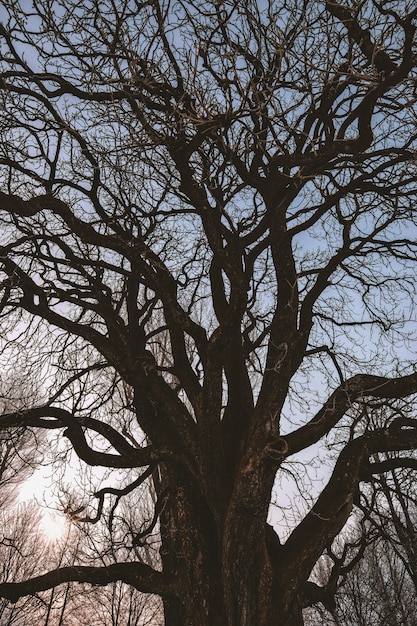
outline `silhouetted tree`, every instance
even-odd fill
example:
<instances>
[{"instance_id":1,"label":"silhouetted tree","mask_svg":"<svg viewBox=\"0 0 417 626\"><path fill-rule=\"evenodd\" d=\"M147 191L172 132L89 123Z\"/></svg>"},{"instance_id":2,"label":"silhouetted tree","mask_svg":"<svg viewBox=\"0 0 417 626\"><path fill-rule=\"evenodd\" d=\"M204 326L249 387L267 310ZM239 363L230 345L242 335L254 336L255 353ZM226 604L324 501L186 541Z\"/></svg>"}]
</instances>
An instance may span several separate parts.
<instances>
[{"instance_id":1,"label":"silhouetted tree","mask_svg":"<svg viewBox=\"0 0 417 626\"><path fill-rule=\"evenodd\" d=\"M45 537L40 530L41 512L37 510L34 502L20 504L8 511L2 510L0 514L0 564L1 580L6 581L29 578L42 572L43 567L54 567L55 563ZM33 597L23 597L16 603L12 605L6 600L2 598L0 602L0 623L5 626L24 626L31 623L44 624L48 609L48 600L44 595Z\"/></svg>"},{"instance_id":2,"label":"silhouetted tree","mask_svg":"<svg viewBox=\"0 0 417 626\"><path fill-rule=\"evenodd\" d=\"M370 541L370 532L367 536L368 541L363 543L364 536L350 537L340 537L336 543L335 552L341 552L340 556L349 557L343 566L338 568L341 575L333 607L329 610L320 605L306 610L305 624L313 626L319 623L325 626L377 626L384 624L395 626L414 626L417 604L414 584L409 574L407 565L400 556L392 541L384 541L374 538ZM341 564L327 558L321 562L314 572L315 581L321 585L326 585L331 578L335 568ZM347 544L351 548L346 550ZM337 555L333 553L333 558Z\"/></svg>"},{"instance_id":3,"label":"silhouetted tree","mask_svg":"<svg viewBox=\"0 0 417 626\"><path fill-rule=\"evenodd\" d=\"M91 523L106 518L113 545L146 551L148 538L160 533L160 563L150 567L140 556L102 565L66 566L23 581L0 584L0 595L11 600L71 581L99 585L118 581L163 599L166 625L272 626L302 624L302 608L323 601L331 607L333 588L307 582L314 565L347 522L362 482L374 473L375 455L396 451L400 463L407 464L407 451L417 449L417 424L411 417L409 404L417 386L409 345L415 288L416 91L415 6L413 2L277 0L257 1L59 0L5 1L1 10L0 264L2 275L1 316L3 368L21 369L43 383L44 401L24 410L4 412L0 422L2 429L39 429L64 434L53 443L57 463L76 454L84 465L109 469L108 481L88 504L89 484L71 513ZM275 511L283 500L279 485L298 460L301 489L312 502L284 542L268 514L275 483ZM152 482L155 490L154 512L134 528L119 515L122 498ZM309 493L310 470L326 466L326 442L336 460L320 494ZM393 408L383 425L368 421L366 407L376 400ZM315 446L315 464L302 464L309 447Z\"/></svg>"}]
</instances>

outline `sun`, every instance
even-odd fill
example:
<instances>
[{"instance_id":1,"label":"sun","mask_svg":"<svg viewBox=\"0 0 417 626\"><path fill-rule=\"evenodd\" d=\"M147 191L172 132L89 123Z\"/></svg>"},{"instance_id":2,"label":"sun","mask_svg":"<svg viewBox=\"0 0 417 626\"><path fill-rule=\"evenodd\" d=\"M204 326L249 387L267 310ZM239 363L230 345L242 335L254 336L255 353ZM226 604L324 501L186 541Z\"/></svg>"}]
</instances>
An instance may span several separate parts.
<instances>
[{"instance_id":1,"label":"sun","mask_svg":"<svg viewBox=\"0 0 417 626\"><path fill-rule=\"evenodd\" d=\"M45 510L42 514L41 520L39 524L39 528L47 540L53 542L63 539L68 532L69 528L68 518L62 514L53 510Z\"/></svg>"},{"instance_id":2,"label":"sun","mask_svg":"<svg viewBox=\"0 0 417 626\"><path fill-rule=\"evenodd\" d=\"M18 498L20 502L34 502L40 514L39 528L46 540L50 542L58 541L64 538L67 534L69 530L69 519L64 513L47 506L46 502L56 500L53 496L50 484L50 474L48 468L41 467L36 470L31 477L24 482L21 486Z\"/></svg>"}]
</instances>

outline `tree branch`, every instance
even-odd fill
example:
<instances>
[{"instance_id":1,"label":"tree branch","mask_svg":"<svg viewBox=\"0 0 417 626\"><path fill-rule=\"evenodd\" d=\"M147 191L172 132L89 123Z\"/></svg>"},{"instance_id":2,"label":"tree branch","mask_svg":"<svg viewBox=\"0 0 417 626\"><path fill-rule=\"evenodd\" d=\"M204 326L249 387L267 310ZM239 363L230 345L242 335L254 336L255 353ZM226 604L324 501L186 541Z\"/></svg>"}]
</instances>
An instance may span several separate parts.
<instances>
[{"instance_id":1,"label":"tree branch","mask_svg":"<svg viewBox=\"0 0 417 626\"><path fill-rule=\"evenodd\" d=\"M336 463L332 476L311 510L294 530L283 547L281 564L278 565L281 575L293 585L298 586L302 580L307 578L317 560L327 545L341 530L345 524L352 510L354 497L361 479L361 473L364 462L366 466L369 462L369 456L378 452L400 451L414 449L417 445L417 427L404 429L381 429L368 433L349 442L342 451Z\"/></svg>"},{"instance_id":2,"label":"tree branch","mask_svg":"<svg viewBox=\"0 0 417 626\"><path fill-rule=\"evenodd\" d=\"M372 481L375 474L382 474L397 469L408 469L417 470L417 459L410 457L397 457L383 460L378 462L372 461L363 464L360 477L362 481Z\"/></svg>"},{"instance_id":3,"label":"tree branch","mask_svg":"<svg viewBox=\"0 0 417 626\"><path fill-rule=\"evenodd\" d=\"M110 426L90 418L77 418L70 412L58 407L49 407L37 407L0 416L0 429L23 426L28 426L47 429L66 428L64 434L71 442L80 459L93 466L99 466L125 468L138 467L155 463L163 457L167 458L172 455L166 450L162 455L152 446L138 449L130 446L123 436ZM121 455L116 455L93 450L87 443L82 426L97 432L107 440Z\"/></svg>"},{"instance_id":4,"label":"tree branch","mask_svg":"<svg viewBox=\"0 0 417 626\"><path fill-rule=\"evenodd\" d=\"M350 9L333 0L326 0L326 6L327 10L342 23L347 30L350 38L358 45L362 52L370 63L375 65L379 73L384 73L388 74L395 71L398 67L392 61L388 54L374 43L371 38L369 29L363 29L359 24L357 20L352 14Z\"/></svg>"},{"instance_id":5,"label":"tree branch","mask_svg":"<svg viewBox=\"0 0 417 626\"><path fill-rule=\"evenodd\" d=\"M72 566L55 569L43 575L24 581L16 583L0 583L0 596L14 603L22 596L32 595L55 587L64 583L72 582L87 583L94 585L105 585L119 580L134 587L138 590L147 593L153 593L161 595L172 593L174 588L172 582L165 575L142 563L117 563L102 567L80 566Z\"/></svg>"},{"instance_id":6,"label":"tree branch","mask_svg":"<svg viewBox=\"0 0 417 626\"><path fill-rule=\"evenodd\" d=\"M400 398L417 393L417 372L410 375L397 378L389 378L363 374L359 374L346 381L337 389L333 392L322 408L311 421L285 437L288 447L288 456L300 451L315 443L335 426L352 404L363 397L386 398Z\"/></svg>"}]
</instances>

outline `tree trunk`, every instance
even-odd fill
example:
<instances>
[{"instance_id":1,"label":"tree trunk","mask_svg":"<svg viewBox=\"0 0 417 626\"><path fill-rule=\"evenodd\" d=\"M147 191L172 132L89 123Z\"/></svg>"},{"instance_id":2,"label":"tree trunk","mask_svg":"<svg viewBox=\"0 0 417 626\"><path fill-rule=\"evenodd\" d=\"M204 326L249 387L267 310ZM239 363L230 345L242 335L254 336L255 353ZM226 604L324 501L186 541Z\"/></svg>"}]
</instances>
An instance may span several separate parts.
<instances>
[{"instance_id":1,"label":"tree trunk","mask_svg":"<svg viewBox=\"0 0 417 626\"><path fill-rule=\"evenodd\" d=\"M172 493L161 517L161 555L164 569L175 573L178 583L178 593L180 600L173 598L164 598L165 626L302 626L302 610L297 601L297 590L279 589L277 566L281 547L274 531L266 523L270 494L268 490L272 487L274 472L267 462L257 463L251 462L240 476L226 502L214 510L197 486L183 481L183 486ZM179 475L176 471L175 480L170 483L179 485ZM224 508L226 512L222 518L218 509Z\"/></svg>"}]
</instances>

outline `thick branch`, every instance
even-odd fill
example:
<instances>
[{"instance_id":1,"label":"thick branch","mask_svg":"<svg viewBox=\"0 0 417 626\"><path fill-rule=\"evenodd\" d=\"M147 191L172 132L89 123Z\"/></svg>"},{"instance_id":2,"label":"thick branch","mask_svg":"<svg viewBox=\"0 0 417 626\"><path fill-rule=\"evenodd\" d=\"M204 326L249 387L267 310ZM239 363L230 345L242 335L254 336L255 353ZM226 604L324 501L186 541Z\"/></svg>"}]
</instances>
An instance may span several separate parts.
<instances>
[{"instance_id":1,"label":"thick branch","mask_svg":"<svg viewBox=\"0 0 417 626\"><path fill-rule=\"evenodd\" d=\"M315 443L332 429L354 402L363 397L388 398L401 398L417 393L417 372L400 378L388 378L364 374L359 374L349 379L333 392L322 408L310 422L285 437L288 447L288 456L300 451Z\"/></svg>"},{"instance_id":2,"label":"thick branch","mask_svg":"<svg viewBox=\"0 0 417 626\"><path fill-rule=\"evenodd\" d=\"M119 580L128 584L145 593L153 593L162 595L173 592L172 584L165 575L142 563L118 563L103 567L73 566L56 569L45 574L28 580L16 583L0 583L0 596L12 602L16 602L20 597L30 595L53 588L64 583L72 582L87 583L94 585L105 585Z\"/></svg>"},{"instance_id":3,"label":"thick branch","mask_svg":"<svg viewBox=\"0 0 417 626\"><path fill-rule=\"evenodd\" d=\"M294 530L283 548L281 573L287 582L290 581L290 587L296 588L306 579L317 560L325 548L343 528L352 510L354 497L357 491L363 464L368 465L370 456L378 452L409 450L417 448L417 428L407 428L405 429L381 429L366 434L348 443L341 453L328 483L322 492L313 508Z\"/></svg>"},{"instance_id":4,"label":"thick branch","mask_svg":"<svg viewBox=\"0 0 417 626\"><path fill-rule=\"evenodd\" d=\"M396 70L397 66L393 63L388 54L374 43L371 38L369 30L361 27L349 8L345 7L337 2L328 0L326 3L327 10L341 22L347 30L350 38L357 44L370 63L374 64L379 73L384 73L388 74Z\"/></svg>"},{"instance_id":5,"label":"thick branch","mask_svg":"<svg viewBox=\"0 0 417 626\"><path fill-rule=\"evenodd\" d=\"M361 472L361 480L366 481L372 481L375 474L383 474L387 472L390 472L396 469L408 469L417 470L417 459L412 457L396 457L377 462L373 461L363 465Z\"/></svg>"},{"instance_id":6,"label":"thick branch","mask_svg":"<svg viewBox=\"0 0 417 626\"><path fill-rule=\"evenodd\" d=\"M23 411L5 414L0 417L0 429L22 426L29 426L47 429L66 428L64 435L70 440L79 458L90 465L123 468L137 467L151 464L163 457L151 446L139 449L130 446L126 440L110 426L90 418L77 418L68 411L61 408L60 407L37 407ZM87 443L83 429L83 425L97 432L107 440L121 455L116 455L93 450ZM168 457L168 451L161 455Z\"/></svg>"},{"instance_id":7,"label":"thick branch","mask_svg":"<svg viewBox=\"0 0 417 626\"><path fill-rule=\"evenodd\" d=\"M307 581L304 586L301 593L301 603L303 607L312 606L321 602L327 609L331 610L335 609L336 605L334 596L336 589L336 585L330 586L320 586L310 581Z\"/></svg>"}]
</instances>

